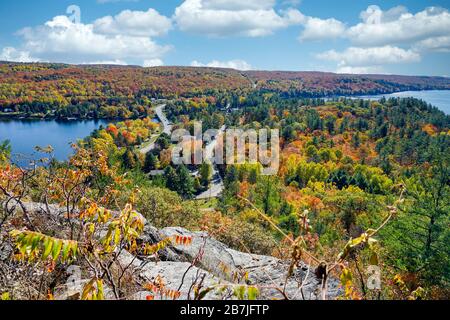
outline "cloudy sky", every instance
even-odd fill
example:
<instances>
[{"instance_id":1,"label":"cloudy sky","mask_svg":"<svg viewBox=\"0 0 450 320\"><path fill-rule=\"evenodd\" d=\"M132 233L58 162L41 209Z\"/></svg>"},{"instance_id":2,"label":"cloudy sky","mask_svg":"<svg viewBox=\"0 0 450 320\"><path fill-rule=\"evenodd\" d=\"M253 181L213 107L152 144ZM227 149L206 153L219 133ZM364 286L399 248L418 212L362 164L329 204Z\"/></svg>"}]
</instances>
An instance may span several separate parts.
<instances>
[{"instance_id":1,"label":"cloudy sky","mask_svg":"<svg viewBox=\"0 0 450 320\"><path fill-rule=\"evenodd\" d=\"M16 0L12 1L0 1L0 60L29 62L34 61L47 61L83 64L90 63L129 64L145 66L172 65L214 66L240 69L279 70L305 70L328 71L343 73L381 73L450 76L450 0L444 0L370 0L156 0L44 0L38 1Z\"/></svg>"}]
</instances>

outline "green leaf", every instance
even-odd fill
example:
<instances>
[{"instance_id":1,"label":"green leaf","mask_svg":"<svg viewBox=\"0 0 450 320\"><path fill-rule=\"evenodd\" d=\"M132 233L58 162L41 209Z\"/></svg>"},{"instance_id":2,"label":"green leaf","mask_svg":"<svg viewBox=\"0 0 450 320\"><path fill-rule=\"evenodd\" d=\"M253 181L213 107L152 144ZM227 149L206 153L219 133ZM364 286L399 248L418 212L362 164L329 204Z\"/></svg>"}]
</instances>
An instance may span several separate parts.
<instances>
[{"instance_id":1,"label":"green leaf","mask_svg":"<svg viewBox=\"0 0 450 320\"><path fill-rule=\"evenodd\" d=\"M36 249L38 246L42 238L42 236L38 235L34 235L31 242L31 251L37 250Z\"/></svg>"},{"instance_id":2,"label":"green leaf","mask_svg":"<svg viewBox=\"0 0 450 320\"><path fill-rule=\"evenodd\" d=\"M245 286L239 286L235 288L234 293L236 297L240 300L244 300L245 298Z\"/></svg>"},{"instance_id":3,"label":"green leaf","mask_svg":"<svg viewBox=\"0 0 450 320\"><path fill-rule=\"evenodd\" d=\"M46 260L49 256L52 250L53 242L48 238L46 238L44 242L44 251L42 256L42 260Z\"/></svg>"},{"instance_id":4,"label":"green leaf","mask_svg":"<svg viewBox=\"0 0 450 320\"><path fill-rule=\"evenodd\" d=\"M67 260L68 257L70 252L70 243L68 241L64 241L62 249L62 259L63 261Z\"/></svg>"},{"instance_id":5,"label":"green leaf","mask_svg":"<svg viewBox=\"0 0 450 320\"><path fill-rule=\"evenodd\" d=\"M25 247L29 247L31 248L34 236L34 233L29 233L24 235L26 236L22 239L21 240L22 245L27 246Z\"/></svg>"},{"instance_id":6,"label":"green leaf","mask_svg":"<svg viewBox=\"0 0 450 320\"><path fill-rule=\"evenodd\" d=\"M207 288L199 293L197 299L198 300L203 300L208 293L214 289L211 287L209 288Z\"/></svg>"},{"instance_id":7,"label":"green leaf","mask_svg":"<svg viewBox=\"0 0 450 320\"><path fill-rule=\"evenodd\" d=\"M52 256L53 260L57 260L61 251L63 243L62 240L56 239L54 239L53 244L52 252Z\"/></svg>"},{"instance_id":8,"label":"green leaf","mask_svg":"<svg viewBox=\"0 0 450 320\"><path fill-rule=\"evenodd\" d=\"M78 243L76 242L72 242L71 247L72 254L73 258L75 258L77 254L78 247Z\"/></svg>"}]
</instances>

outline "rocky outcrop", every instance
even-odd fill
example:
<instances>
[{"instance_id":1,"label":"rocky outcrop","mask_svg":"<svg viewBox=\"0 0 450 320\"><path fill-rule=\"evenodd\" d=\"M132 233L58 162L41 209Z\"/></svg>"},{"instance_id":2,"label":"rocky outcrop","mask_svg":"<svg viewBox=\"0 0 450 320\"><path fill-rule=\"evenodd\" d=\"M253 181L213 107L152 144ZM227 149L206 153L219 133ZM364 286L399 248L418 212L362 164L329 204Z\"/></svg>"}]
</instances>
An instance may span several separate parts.
<instances>
[{"instance_id":1,"label":"rocky outcrop","mask_svg":"<svg viewBox=\"0 0 450 320\"><path fill-rule=\"evenodd\" d=\"M125 252L118 258L122 266L131 266L135 274L137 273L144 283L154 283L158 277L162 279L167 289L179 291L181 295L179 299L186 300L191 300L195 298L194 285L204 289L213 288L203 297L208 300L214 300L226 298L231 296L231 283L220 278L203 269L198 268L187 262L173 261L146 262L136 258L127 252ZM152 292L141 291L128 298L134 300L145 300L148 295L153 296L156 300L166 298Z\"/></svg>"},{"instance_id":2,"label":"rocky outcrop","mask_svg":"<svg viewBox=\"0 0 450 320\"><path fill-rule=\"evenodd\" d=\"M261 288L261 299L281 299L285 298L306 300L317 299L321 296L321 281L316 278L314 271L308 266L304 264L300 265L291 277L286 279L289 267L289 263L270 256L264 256L240 252L232 249L220 242L209 237L208 234L200 232L193 232L180 228L167 228L160 231L160 234L164 237L169 237L177 235L192 237L193 239L192 245L188 246L174 246L174 251L181 257L187 261L196 261L196 266L210 272L216 276L231 282L235 281L240 276L246 278L246 283L250 285L255 285ZM340 294L339 283L336 279L328 279L327 286L327 296L330 300L335 298ZM284 295L278 290L279 289L284 289Z\"/></svg>"},{"instance_id":3,"label":"rocky outcrop","mask_svg":"<svg viewBox=\"0 0 450 320\"><path fill-rule=\"evenodd\" d=\"M140 285L154 282L157 278L161 278L168 289L179 291L181 295L180 299L194 299L196 287L198 293L206 289L204 299L233 299L233 291L236 287L244 285L255 286L259 288L259 299L284 299L313 300L322 298L322 284L311 267L300 263L289 278L287 276L290 263L273 257L240 252L232 249L203 232L192 232L182 228L174 227L158 230L146 221L144 231L139 240L142 243L157 243L167 238L171 238L178 235L192 238L192 244L187 246L181 245L172 245L160 251L157 258L137 257L126 251L122 250L117 260L123 268L130 269L133 275L138 277ZM34 203L25 203L26 211L44 217L51 229L56 232L61 223L66 221L64 209L57 206L46 207L42 204ZM329 278L327 282L327 299L335 299L342 293L337 279ZM72 287L72 291L59 291L56 298L65 299L70 299L77 296L85 280L80 280L79 284ZM149 292L141 291L130 295L128 299L144 299L151 294L155 299L164 298ZM12 247L5 246L0 248L0 260L11 255ZM114 297L108 287L104 292L107 298Z\"/></svg>"},{"instance_id":4,"label":"rocky outcrop","mask_svg":"<svg viewBox=\"0 0 450 320\"><path fill-rule=\"evenodd\" d=\"M176 245L166 249L161 261L157 262L140 260L128 253L124 254L118 259L123 266L131 265L144 281L153 282L158 276L163 279L169 289L181 291L181 299L194 299L193 287L200 285L203 289L214 288L205 295L205 299L232 299L233 288L243 284L260 287L260 294L259 299L276 299L315 300L321 298L321 281L316 278L314 270L305 264L298 266L292 275L286 279L289 267L289 263L273 257L240 252L232 249L202 232L192 232L182 228L167 228L160 230L148 226L143 236L145 240L160 241L165 238L177 236L183 236L192 237L192 244L188 246ZM327 299L335 299L341 294L339 283L336 279L328 279L327 286ZM134 299L143 299L153 293L142 291L132 297Z\"/></svg>"}]
</instances>

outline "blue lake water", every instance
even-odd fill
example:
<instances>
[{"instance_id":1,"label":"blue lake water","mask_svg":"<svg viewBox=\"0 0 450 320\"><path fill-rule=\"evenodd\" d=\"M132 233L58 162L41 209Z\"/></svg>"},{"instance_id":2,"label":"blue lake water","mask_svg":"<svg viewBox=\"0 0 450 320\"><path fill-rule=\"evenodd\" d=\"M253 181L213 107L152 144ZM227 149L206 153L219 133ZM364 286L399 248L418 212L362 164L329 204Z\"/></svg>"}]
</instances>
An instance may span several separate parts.
<instances>
[{"instance_id":1,"label":"blue lake water","mask_svg":"<svg viewBox=\"0 0 450 320\"><path fill-rule=\"evenodd\" d=\"M39 159L48 156L38 153L33 149L37 146L45 147L51 145L54 149L54 157L59 160L66 160L74 152L70 145L87 136L93 131L102 125L105 126L110 122L103 120L67 121L62 121L50 120L46 121L30 120L0 120L0 142L4 140L10 140L13 151L13 158L14 162L22 166L26 166L30 161L23 156Z\"/></svg>"},{"instance_id":2,"label":"blue lake water","mask_svg":"<svg viewBox=\"0 0 450 320\"><path fill-rule=\"evenodd\" d=\"M403 98L408 97L412 97L423 100L432 105L438 108L447 114L450 114L450 90L429 90L427 91L407 91L384 95L365 96L361 96L360 98L369 99L380 99L383 97L389 98L392 97L398 97Z\"/></svg>"}]
</instances>

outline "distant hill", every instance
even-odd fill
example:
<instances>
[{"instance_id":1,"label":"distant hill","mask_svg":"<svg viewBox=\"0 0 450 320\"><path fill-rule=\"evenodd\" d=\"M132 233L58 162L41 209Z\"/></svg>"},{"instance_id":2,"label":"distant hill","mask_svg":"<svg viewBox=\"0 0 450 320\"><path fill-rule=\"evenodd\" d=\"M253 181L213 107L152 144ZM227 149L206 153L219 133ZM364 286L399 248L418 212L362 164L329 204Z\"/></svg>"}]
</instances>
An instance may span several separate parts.
<instances>
[{"instance_id":1,"label":"distant hill","mask_svg":"<svg viewBox=\"0 0 450 320\"><path fill-rule=\"evenodd\" d=\"M333 95L353 95L387 93L409 90L450 89L450 78L438 77L422 77L387 75L350 75L315 72L241 71L217 68L177 67L162 67L144 68L136 66L89 65L75 65L44 63L16 63L0 62L0 114L8 113L21 116L42 115L54 115L58 117L75 116L83 117L124 118L146 115L145 107L149 105L149 99L156 98L193 97L203 95L213 95L220 91L248 92L254 90L275 91L289 97L321 97Z\"/></svg>"},{"instance_id":2,"label":"distant hill","mask_svg":"<svg viewBox=\"0 0 450 320\"><path fill-rule=\"evenodd\" d=\"M367 75L341 74L317 72L290 72L268 71L249 71L244 73L250 78L253 79L258 88L263 89L287 92L293 95L317 97L318 96L341 95L351 95L392 93L400 91L433 90L446 90L450 89L450 78L440 77L411 76L389 75Z\"/></svg>"}]
</instances>

